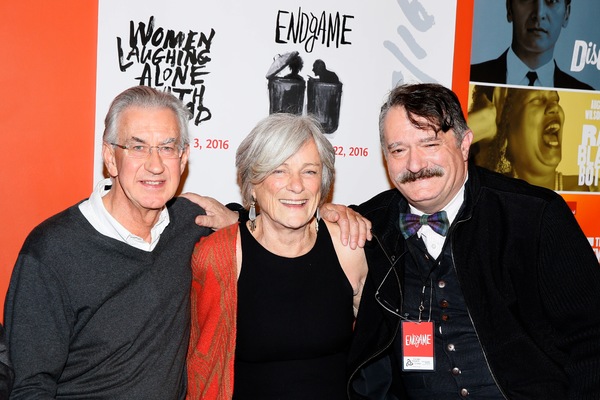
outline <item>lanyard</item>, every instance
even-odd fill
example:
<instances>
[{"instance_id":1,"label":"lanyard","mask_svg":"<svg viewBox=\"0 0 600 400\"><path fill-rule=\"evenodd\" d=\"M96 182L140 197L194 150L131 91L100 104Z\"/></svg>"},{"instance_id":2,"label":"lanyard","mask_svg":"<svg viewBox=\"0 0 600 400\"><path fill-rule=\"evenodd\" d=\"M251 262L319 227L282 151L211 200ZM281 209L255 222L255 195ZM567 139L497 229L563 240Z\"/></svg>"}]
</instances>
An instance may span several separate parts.
<instances>
[{"instance_id":1,"label":"lanyard","mask_svg":"<svg viewBox=\"0 0 600 400\"><path fill-rule=\"evenodd\" d=\"M433 263L426 276L424 278L421 272L420 264L415 256L415 253L423 254L427 261L431 264L431 259L427 251L423 252L421 248L412 241L415 240L420 240L413 237L406 240L407 247L409 248L409 252L418 272L422 287L419 295L418 318L418 322L422 322L423 318L423 313L425 310L425 303L427 284L429 281L429 287L430 291L429 296L429 307L427 321L431 323L433 297L433 280L431 276L436 267L441 264L439 261Z\"/></svg>"}]
</instances>

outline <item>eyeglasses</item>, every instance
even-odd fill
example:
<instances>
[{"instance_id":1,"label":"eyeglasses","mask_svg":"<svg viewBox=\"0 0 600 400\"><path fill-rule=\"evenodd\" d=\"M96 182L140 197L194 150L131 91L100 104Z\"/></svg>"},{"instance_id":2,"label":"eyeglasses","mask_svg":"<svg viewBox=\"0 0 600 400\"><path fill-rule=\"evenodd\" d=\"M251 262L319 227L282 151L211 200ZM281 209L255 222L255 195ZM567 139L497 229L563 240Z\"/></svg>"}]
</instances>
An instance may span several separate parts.
<instances>
[{"instance_id":1,"label":"eyeglasses","mask_svg":"<svg viewBox=\"0 0 600 400\"><path fill-rule=\"evenodd\" d=\"M407 319L402 313L402 294L399 290L400 284L397 271L395 269L395 265L402 265L406 252L399 256L392 266L391 265L375 292L375 299L384 309L402 319ZM388 279L393 275L396 279ZM388 297L384 293L391 296Z\"/></svg>"},{"instance_id":2,"label":"eyeglasses","mask_svg":"<svg viewBox=\"0 0 600 400\"><path fill-rule=\"evenodd\" d=\"M155 148L157 152L162 158L169 159L173 159L180 158L183 152L183 150L173 145L167 145L151 146L144 144L122 145L114 143L111 143L111 145L118 147L126 151L127 156L140 159L147 158L151 153L153 148Z\"/></svg>"}]
</instances>

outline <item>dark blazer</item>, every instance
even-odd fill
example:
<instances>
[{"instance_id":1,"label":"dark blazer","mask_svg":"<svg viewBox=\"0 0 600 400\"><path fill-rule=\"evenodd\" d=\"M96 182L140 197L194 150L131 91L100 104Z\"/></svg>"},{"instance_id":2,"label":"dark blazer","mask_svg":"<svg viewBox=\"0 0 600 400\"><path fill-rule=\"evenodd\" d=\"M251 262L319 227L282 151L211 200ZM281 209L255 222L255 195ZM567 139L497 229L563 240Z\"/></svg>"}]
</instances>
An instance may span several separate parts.
<instances>
[{"instance_id":1,"label":"dark blazer","mask_svg":"<svg viewBox=\"0 0 600 400\"><path fill-rule=\"evenodd\" d=\"M557 193L471 165L465 191L465 204L447 234L454 265L467 306L490 370L506 399L511 400L543 399L548 400L600 399L600 309L600 270L596 257L567 204ZM364 246L370 270L364 287L349 358L349 398L374 400L405 399L399 368L390 352L401 318L387 310L402 304L402 290L405 243L398 226L398 213L407 209L407 201L395 188L376 196L357 208L362 215L371 220L374 239Z\"/></svg>"},{"instance_id":2,"label":"dark blazer","mask_svg":"<svg viewBox=\"0 0 600 400\"><path fill-rule=\"evenodd\" d=\"M470 70L470 81L506 84L507 58L508 49L498 57L498 58L480 63L471 65ZM555 66L554 75L554 87L559 88L567 88L587 90L595 90L592 86L580 81L559 69L554 61Z\"/></svg>"}]
</instances>

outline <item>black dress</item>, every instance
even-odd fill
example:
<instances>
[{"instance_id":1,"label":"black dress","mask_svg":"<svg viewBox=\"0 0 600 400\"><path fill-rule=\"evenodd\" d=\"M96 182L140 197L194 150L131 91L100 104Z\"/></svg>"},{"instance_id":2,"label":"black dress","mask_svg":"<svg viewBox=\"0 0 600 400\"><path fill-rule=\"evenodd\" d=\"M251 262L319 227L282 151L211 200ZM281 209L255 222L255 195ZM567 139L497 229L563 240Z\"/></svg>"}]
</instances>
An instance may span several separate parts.
<instances>
[{"instance_id":1,"label":"black dress","mask_svg":"<svg viewBox=\"0 0 600 400\"><path fill-rule=\"evenodd\" d=\"M306 254L296 258L280 257L263 248L250 233L244 223L240 227L243 259L241 272L238 282L238 299L237 338L234 377L234 399L300 399L325 400L346 399L346 357L351 338L354 318L352 308L352 288L338 261L330 235L324 223L320 224L315 246Z\"/></svg>"}]
</instances>

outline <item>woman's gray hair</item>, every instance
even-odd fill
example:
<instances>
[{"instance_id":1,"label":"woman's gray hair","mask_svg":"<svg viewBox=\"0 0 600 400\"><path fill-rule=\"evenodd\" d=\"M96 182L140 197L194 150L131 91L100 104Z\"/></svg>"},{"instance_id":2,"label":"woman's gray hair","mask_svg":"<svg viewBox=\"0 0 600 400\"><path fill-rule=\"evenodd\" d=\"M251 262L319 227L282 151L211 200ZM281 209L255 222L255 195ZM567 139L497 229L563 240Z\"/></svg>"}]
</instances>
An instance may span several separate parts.
<instances>
[{"instance_id":1,"label":"woman's gray hair","mask_svg":"<svg viewBox=\"0 0 600 400\"><path fill-rule=\"evenodd\" d=\"M161 109L168 108L174 112L178 121L180 143L178 144L182 150L189 144L189 137L188 124L191 117L191 114L187 107L177 98L168 92L163 92L147 86L134 86L117 95L112 102L105 118L105 127L103 135L103 141L107 143L117 143L120 118L123 112L130 107L151 108Z\"/></svg>"},{"instance_id":2,"label":"woman's gray hair","mask_svg":"<svg viewBox=\"0 0 600 400\"><path fill-rule=\"evenodd\" d=\"M320 125L313 117L281 113L277 113L269 116L260 121L238 147L236 154L236 165L238 177L238 183L241 189L242 201L247 209L252 202L252 188L266 179L271 173L302 148L304 144L311 140L315 142L322 165L321 196L319 207L326 201L333 183L334 175L335 152L332 145L324 135Z\"/></svg>"}]
</instances>

